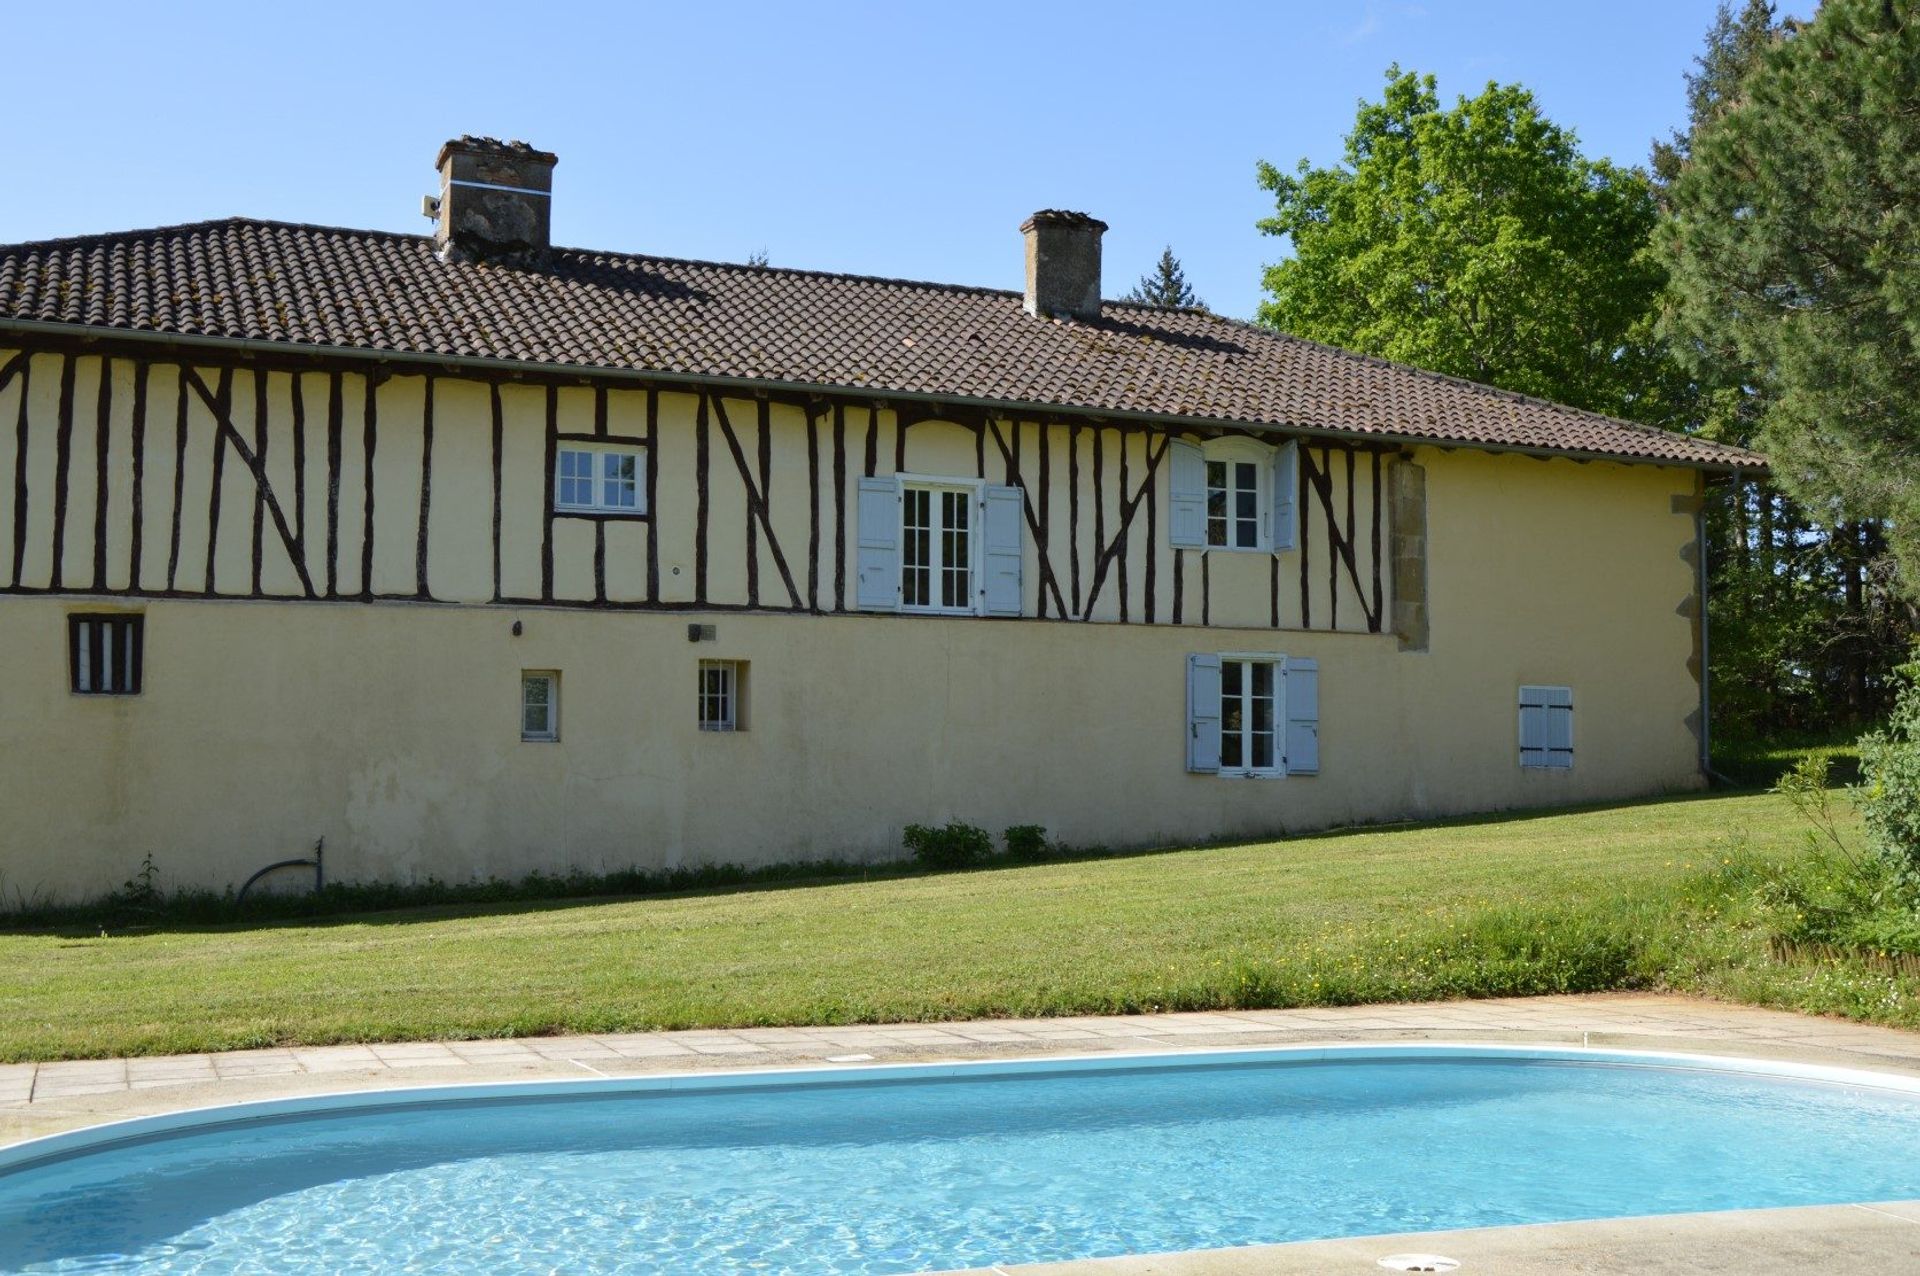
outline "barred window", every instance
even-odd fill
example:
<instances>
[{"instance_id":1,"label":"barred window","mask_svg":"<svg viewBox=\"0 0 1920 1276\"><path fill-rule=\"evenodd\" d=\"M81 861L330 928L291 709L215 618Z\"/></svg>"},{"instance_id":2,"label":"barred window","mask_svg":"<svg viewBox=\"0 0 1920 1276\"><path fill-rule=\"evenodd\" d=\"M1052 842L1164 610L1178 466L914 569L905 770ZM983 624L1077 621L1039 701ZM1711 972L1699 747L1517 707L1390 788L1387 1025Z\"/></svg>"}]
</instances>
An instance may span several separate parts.
<instances>
[{"instance_id":1,"label":"barred window","mask_svg":"<svg viewBox=\"0 0 1920 1276\"><path fill-rule=\"evenodd\" d=\"M73 614L69 619L70 688L76 694L97 695L135 695L141 691L143 654L143 616L136 614Z\"/></svg>"},{"instance_id":2,"label":"barred window","mask_svg":"<svg viewBox=\"0 0 1920 1276\"><path fill-rule=\"evenodd\" d=\"M731 732L745 729L743 698L746 662L727 660L702 660L699 665L698 724L701 731Z\"/></svg>"}]
</instances>

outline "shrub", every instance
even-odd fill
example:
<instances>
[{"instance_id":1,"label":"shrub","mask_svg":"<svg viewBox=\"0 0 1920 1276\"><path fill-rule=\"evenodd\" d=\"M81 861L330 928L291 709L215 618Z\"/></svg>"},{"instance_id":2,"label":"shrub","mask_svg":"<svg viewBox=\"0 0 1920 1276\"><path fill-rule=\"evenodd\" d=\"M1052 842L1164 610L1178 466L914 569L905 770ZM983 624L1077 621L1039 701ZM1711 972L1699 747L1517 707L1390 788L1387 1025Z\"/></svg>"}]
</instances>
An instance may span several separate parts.
<instances>
[{"instance_id":1,"label":"shrub","mask_svg":"<svg viewBox=\"0 0 1920 1276\"><path fill-rule=\"evenodd\" d=\"M1002 834L1009 854L1020 859L1043 859L1049 851L1045 827L1033 824L1008 826Z\"/></svg>"},{"instance_id":2,"label":"shrub","mask_svg":"<svg viewBox=\"0 0 1920 1276\"><path fill-rule=\"evenodd\" d=\"M1907 664L1898 670L1902 685L1887 726L1860 739L1862 783L1852 791L1873 848L1893 865L1907 883L1920 886L1920 664Z\"/></svg>"},{"instance_id":3,"label":"shrub","mask_svg":"<svg viewBox=\"0 0 1920 1276\"><path fill-rule=\"evenodd\" d=\"M946 868L967 866L988 857L992 852L992 839L985 830L959 821L952 821L940 828L911 823L904 831L903 844L916 860L926 865Z\"/></svg>"}]
</instances>

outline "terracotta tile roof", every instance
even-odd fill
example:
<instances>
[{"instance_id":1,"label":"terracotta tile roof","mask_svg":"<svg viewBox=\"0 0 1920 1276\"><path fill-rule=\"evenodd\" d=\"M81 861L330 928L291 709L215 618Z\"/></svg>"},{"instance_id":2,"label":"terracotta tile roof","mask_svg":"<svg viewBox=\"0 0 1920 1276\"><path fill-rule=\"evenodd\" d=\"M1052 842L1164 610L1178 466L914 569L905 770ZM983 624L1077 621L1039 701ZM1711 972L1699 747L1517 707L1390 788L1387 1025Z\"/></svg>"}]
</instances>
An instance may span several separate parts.
<instances>
[{"instance_id":1,"label":"terracotta tile roof","mask_svg":"<svg viewBox=\"0 0 1920 1276\"><path fill-rule=\"evenodd\" d=\"M556 249L539 268L439 261L428 237L236 219L0 247L0 330L14 320L460 360L508 360L573 369L643 372L1099 413L1157 416L1515 450L1561 452L1720 469L1764 466L1759 455L1350 353L1213 315L1107 302L1099 324L1039 320L1025 314L1017 292L813 272Z\"/></svg>"}]
</instances>

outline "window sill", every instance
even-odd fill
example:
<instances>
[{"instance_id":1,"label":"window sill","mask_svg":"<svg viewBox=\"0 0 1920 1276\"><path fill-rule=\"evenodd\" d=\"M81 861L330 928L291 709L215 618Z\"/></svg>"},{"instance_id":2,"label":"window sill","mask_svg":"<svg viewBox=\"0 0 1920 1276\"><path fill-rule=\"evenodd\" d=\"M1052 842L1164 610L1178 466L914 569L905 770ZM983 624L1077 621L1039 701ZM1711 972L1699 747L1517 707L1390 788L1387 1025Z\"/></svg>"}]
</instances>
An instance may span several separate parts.
<instances>
[{"instance_id":1,"label":"window sill","mask_svg":"<svg viewBox=\"0 0 1920 1276\"><path fill-rule=\"evenodd\" d=\"M1283 770L1275 769L1248 770L1242 769L1228 770L1224 769L1215 773L1219 779L1277 780L1286 778L1286 774Z\"/></svg>"},{"instance_id":2,"label":"window sill","mask_svg":"<svg viewBox=\"0 0 1920 1276\"><path fill-rule=\"evenodd\" d=\"M1199 547L1205 553L1225 553L1251 555L1271 555L1277 552L1270 547L1263 546L1247 547L1223 545L1207 545Z\"/></svg>"},{"instance_id":3,"label":"window sill","mask_svg":"<svg viewBox=\"0 0 1920 1276\"><path fill-rule=\"evenodd\" d=\"M570 517L594 519L645 519L649 517L647 511L640 509L611 509L588 507L560 506L556 505L552 512L553 518Z\"/></svg>"},{"instance_id":4,"label":"window sill","mask_svg":"<svg viewBox=\"0 0 1920 1276\"><path fill-rule=\"evenodd\" d=\"M903 605L899 609L900 614L957 617L972 617L982 615L980 611L970 608L955 608L912 606Z\"/></svg>"}]
</instances>

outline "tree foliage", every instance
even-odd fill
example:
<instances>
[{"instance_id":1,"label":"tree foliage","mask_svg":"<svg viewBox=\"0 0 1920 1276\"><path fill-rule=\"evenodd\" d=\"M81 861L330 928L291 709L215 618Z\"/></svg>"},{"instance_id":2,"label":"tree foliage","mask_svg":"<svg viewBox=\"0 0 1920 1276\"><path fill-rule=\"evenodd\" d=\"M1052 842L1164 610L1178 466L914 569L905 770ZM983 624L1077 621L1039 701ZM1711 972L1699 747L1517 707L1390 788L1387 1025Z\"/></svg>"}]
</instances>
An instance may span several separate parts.
<instances>
[{"instance_id":1,"label":"tree foliage","mask_svg":"<svg viewBox=\"0 0 1920 1276\"><path fill-rule=\"evenodd\" d=\"M1710 622L1714 636L1716 723L1739 734L1820 733L1869 720L1885 708L1897 684L1893 674L1913 636L1911 612L1898 595L1887 522L1793 484L1803 501L1771 484L1741 484L1709 507ZM1766 0L1747 0L1737 9L1723 3L1687 84L1690 117L1686 127L1652 149L1657 192L1669 214L1655 245L1674 273L1661 329L1691 378L1700 433L1730 442L1774 451L1777 471L1792 476L1794 464L1767 423L1775 419L1781 388L1771 363L1755 362L1752 348L1737 338L1746 302L1732 288L1701 288L1710 259L1685 260L1683 255L1737 230L1743 206L1736 184L1702 176L1700 163L1712 164L1724 119L1755 101L1751 82L1792 32Z\"/></svg>"},{"instance_id":2,"label":"tree foliage","mask_svg":"<svg viewBox=\"0 0 1920 1276\"><path fill-rule=\"evenodd\" d=\"M1672 214L1658 243L1674 284L1668 330L1691 365L1737 401L1784 487L1828 524L1875 522L1903 564L1906 594L1920 596L1920 4L1913 0L1826 0L1810 23L1773 26L1766 6L1749 4L1737 19L1724 12L1709 45L1732 72L1704 58L1694 127L1673 155L1664 195Z\"/></svg>"},{"instance_id":3,"label":"tree foliage","mask_svg":"<svg viewBox=\"0 0 1920 1276\"><path fill-rule=\"evenodd\" d=\"M1276 199L1275 215L1260 222L1261 231L1291 240L1292 255L1266 271L1261 322L1306 337L1586 408L1658 423L1672 423L1687 416L1685 383L1677 381L1654 333L1653 318L1666 273L1645 247L1659 215L1651 183L1641 171L1582 157L1574 134L1544 117L1530 93L1516 85L1489 84L1478 96L1442 109L1434 80L1393 67L1380 102L1362 102L1340 165L1315 168L1303 160L1292 175L1262 162L1257 179Z\"/></svg>"},{"instance_id":4,"label":"tree foliage","mask_svg":"<svg viewBox=\"0 0 1920 1276\"><path fill-rule=\"evenodd\" d=\"M1142 276L1132 291L1124 296L1125 301L1165 308L1188 308L1206 310L1205 303L1197 297L1185 277L1182 265L1168 245L1163 251L1153 270Z\"/></svg>"}]
</instances>

